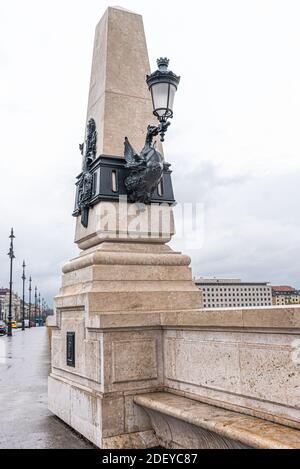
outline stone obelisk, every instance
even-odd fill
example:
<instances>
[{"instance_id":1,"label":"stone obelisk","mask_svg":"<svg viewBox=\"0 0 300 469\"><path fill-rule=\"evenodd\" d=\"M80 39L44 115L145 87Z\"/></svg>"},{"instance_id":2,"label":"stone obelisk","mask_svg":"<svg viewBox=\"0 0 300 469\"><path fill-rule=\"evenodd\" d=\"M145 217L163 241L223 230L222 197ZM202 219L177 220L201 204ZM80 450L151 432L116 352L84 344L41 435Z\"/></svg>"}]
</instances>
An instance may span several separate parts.
<instances>
[{"instance_id":1,"label":"stone obelisk","mask_svg":"<svg viewBox=\"0 0 300 469\"><path fill-rule=\"evenodd\" d=\"M143 148L147 125L156 121L152 113L151 97L145 81L145 76L150 73L150 68L142 17L123 9L114 7L108 9L96 27L87 116L87 121L94 117L98 131L97 154L112 155L118 156L123 155L124 147L124 136L128 137L134 148L139 149Z\"/></svg>"},{"instance_id":2,"label":"stone obelisk","mask_svg":"<svg viewBox=\"0 0 300 469\"><path fill-rule=\"evenodd\" d=\"M142 19L140 15L117 8L108 8L96 29L95 41L87 117L88 133L82 151L86 158L94 158L91 172L79 177L90 196L90 205L82 217L85 206L75 208L76 224L75 241L82 252L63 267L62 287L55 300L56 324L52 337L52 360L49 381L49 409L100 448L129 447L151 447L157 444L149 419L145 413L133 403L135 394L162 389L164 385L162 331L155 326L160 315L167 315L171 322L174 315L199 308L201 304L201 294L192 281L189 257L173 251L167 244L174 232L172 208L173 197L168 165L164 171L165 193L160 204L156 194L155 203L142 207L136 203L124 204L116 198L122 193L124 137L128 137L135 148L140 151L144 144L147 126L154 121L150 96L144 77L150 70ZM84 199L77 192L77 200L84 204Z\"/></svg>"}]
</instances>

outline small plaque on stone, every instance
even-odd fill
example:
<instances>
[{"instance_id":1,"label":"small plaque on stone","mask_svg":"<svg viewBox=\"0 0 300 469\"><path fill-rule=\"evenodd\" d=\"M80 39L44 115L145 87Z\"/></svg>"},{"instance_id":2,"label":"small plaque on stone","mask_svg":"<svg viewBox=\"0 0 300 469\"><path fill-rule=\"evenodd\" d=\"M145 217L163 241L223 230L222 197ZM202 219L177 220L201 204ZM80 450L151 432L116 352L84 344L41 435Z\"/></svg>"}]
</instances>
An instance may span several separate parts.
<instances>
[{"instance_id":1,"label":"small plaque on stone","mask_svg":"<svg viewBox=\"0 0 300 469\"><path fill-rule=\"evenodd\" d=\"M66 354L66 359L68 367L69 366L75 367L75 332L67 332Z\"/></svg>"}]
</instances>

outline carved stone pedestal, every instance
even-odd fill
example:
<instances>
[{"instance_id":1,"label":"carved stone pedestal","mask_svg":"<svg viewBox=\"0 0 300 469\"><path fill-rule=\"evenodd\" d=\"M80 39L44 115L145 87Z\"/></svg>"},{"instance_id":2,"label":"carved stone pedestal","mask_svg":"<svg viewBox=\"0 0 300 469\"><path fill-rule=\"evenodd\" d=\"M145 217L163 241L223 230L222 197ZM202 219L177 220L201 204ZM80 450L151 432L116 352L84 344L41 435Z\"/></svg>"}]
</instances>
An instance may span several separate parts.
<instances>
[{"instance_id":1,"label":"carved stone pedestal","mask_svg":"<svg viewBox=\"0 0 300 469\"><path fill-rule=\"evenodd\" d=\"M146 226L147 213L143 213L145 224L141 223L134 242L125 229L125 217L121 223L113 241L113 233L94 223L97 218L91 210L89 229L83 229L78 222L76 238L78 245L88 247L79 256L66 264L63 268L62 288L55 300L56 310L56 324L52 336L52 367L49 379L49 409L72 427L99 447L154 447L156 442L150 421L145 412L133 404L133 397L140 393L159 390L164 386L162 331L158 326L158 318L161 314L196 309L201 306L201 293L192 281L189 257L173 251L164 243L171 235L173 225L169 225L169 235L158 230L155 236ZM172 210L165 207L163 217ZM151 206L147 206L146 211L150 213Z\"/></svg>"}]
</instances>

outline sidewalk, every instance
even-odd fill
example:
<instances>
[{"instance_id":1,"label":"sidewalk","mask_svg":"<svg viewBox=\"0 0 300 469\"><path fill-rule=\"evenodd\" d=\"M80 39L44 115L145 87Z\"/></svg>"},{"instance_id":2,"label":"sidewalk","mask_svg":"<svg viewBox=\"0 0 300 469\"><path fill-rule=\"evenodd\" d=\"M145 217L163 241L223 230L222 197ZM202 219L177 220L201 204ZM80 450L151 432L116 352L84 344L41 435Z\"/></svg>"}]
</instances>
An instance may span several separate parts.
<instances>
[{"instance_id":1,"label":"sidewalk","mask_svg":"<svg viewBox=\"0 0 300 469\"><path fill-rule=\"evenodd\" d=\"M82 439L68 427L49 412L47 408L47 377L49 372L50 354L46 327L27 329L23 331L14 329L12 339L5 336L0 336L0 448L13 448L17 449L26 448L45 449L49 448L72 449L89 449L94 447Z\"/></svg>"}]
</instances>

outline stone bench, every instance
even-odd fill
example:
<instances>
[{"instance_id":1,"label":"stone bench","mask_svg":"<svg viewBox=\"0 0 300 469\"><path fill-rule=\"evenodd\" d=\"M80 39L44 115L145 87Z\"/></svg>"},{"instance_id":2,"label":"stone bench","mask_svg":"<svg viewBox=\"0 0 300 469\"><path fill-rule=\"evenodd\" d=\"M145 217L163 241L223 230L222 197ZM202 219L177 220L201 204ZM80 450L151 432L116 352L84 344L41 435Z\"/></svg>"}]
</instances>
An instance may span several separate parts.
<instances>
[{"instance_id":1,"label":"stone bench","mask_svg":"<svg viewBox=\"0 0 300 469\"><path fill-rule=\"evenodd\" d=\"M214 406L166 392L155 392L135 396L134 403L143 408L149 416L160 446L167 448L229 449L248 448L279 449L300 449L300 431L292 428L274 423L258 418Z\"/></svg>"}]
</instances>

